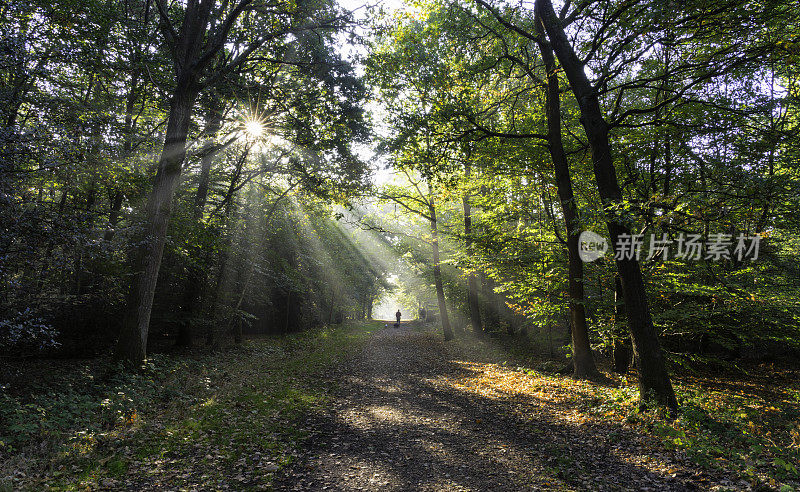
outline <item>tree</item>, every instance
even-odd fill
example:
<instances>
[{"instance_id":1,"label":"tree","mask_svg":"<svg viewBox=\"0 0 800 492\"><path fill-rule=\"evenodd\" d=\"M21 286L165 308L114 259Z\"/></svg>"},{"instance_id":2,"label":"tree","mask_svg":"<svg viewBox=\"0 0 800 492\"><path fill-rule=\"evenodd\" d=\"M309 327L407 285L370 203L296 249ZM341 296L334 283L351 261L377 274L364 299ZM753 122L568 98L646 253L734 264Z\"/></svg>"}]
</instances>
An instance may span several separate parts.
<instances>
[{"instance_id":1,"label":"tree","mask_svg":"<svg viewBox=\"0 0 800 492\"><path fill-rule=\"evenodd\" d=\"M469 272L467 276L467 282L468 296L467 300L472 328L474 336L483 336L483 327L480 309L480 302L478 288L478 278L473 272ZM462 199L462 203L464 219L464 228L465 246L467 255L473 257L473 241L472 216L469 192L465 191ZM472 176L470 156L468 151L464 163L464 175L465 181L469 182Z\"/></svg>"},{"instance_id":2,"label":"tree","mask_svg":"<svg viewBox=\"0 0 800 492\"><path fill-rule=\"evenodd\" d=\"M455 337L451 325L444 288L444 284L441 266L440 227L435 198L435 189L432 183L432 178L427 177L423 180L417 179L407 170L402 171L410 186L410 190L392 185L386 186L378 195L381 199L401 206L403 210L427 221L430 229L430 239L425 241L430 245L432 257L431 264L435 290L443 332L445 340L450 340ZM409 158L407 150L404 157Z\"/></svg>"},{"instance_id":3,"label":"tree","mask_svg":"<svg viewBox=\"0 0 800 492\"><path fill-rule=\"evenodd\" d=\"M618 244L621 236L631 234L630 229L615 211L623 201L612 159L607 125L601 112L597 95L588 80L582 66L569 42L549 0L537 0L537 13L547 33L550 43L564 70L581 111L581 118L592 152L594 171L599 193L603 203L612 244ZM616 260L625 301L626 313L638 362L640 395L644 400L651 395L661 404L675 411L678 405L667 371L663 353L653 325L647 301L646 291L638 260L634 257Z\"/></svg>"},{"instance_id":4,"label":"tree","mask_svg":"<svg viewBox=\"0 0 800 492\"><path fill-rule=\"evenodd\" d=\"M570 319L571 323L574 375L578 377L590 376L597 373L591 350L586 319L585 306L583 265L579 253L579 230L576 200L573 192L569 166L563 147L562 138L559 81L555 62L551 48L543 40L543 28L538 21L536 25L539 36L537 42L547 73L547 90L546 103L548 144L554 167L558 193L566 230L566 240L568 253L569 297Z\"/></svg>"},{"instance_id":5,"label":"tree","mask_svg":"<svg viewBox=\"0 0 800 492\"><path fill-rule=\"evenodd\" d=\"M160 18L160 32L171 53L174 69L174 83L171 94L163 149L159 158L156 174L146 208L146 223L141 246L136 248L132 262L135 274L116 350L116 357L131 364L138 364L146 358L147 337L155 290L166 238L167 227L172 210L172 201L186 154L186 145L193 108L197 97L201 91L216 84L229 73L249 61L267 42L282 38L291 33L311 29L306 21L315 9L296 8L279 3L265 3L243 0L232 3L224 2L218 5L214 0L190 0L184 8L170 10L162 0L155 1ZM262 30L247 32L234 38L235 29L245 27L255 16L271 19L272 30L262 25ZM236 49L228 51L226 46L236 41ZM322 26L324 20L313 27ZM242 25L243 18L249 21Z\"/></svg>"}]
</instances>

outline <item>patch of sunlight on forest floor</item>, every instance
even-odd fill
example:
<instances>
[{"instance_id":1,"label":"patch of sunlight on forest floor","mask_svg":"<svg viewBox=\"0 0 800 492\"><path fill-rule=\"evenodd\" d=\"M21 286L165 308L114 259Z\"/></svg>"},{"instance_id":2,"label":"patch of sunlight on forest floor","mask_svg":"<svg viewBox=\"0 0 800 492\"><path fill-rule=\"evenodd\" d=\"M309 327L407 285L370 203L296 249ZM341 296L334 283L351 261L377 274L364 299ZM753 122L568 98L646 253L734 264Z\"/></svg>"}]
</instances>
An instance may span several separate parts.
<instances>
[{"instance_id":1,"label":"patch of sunlight on forest floor","mask_svg":"<svg viewBox=\"0 0 800 492\"><path fill-rule=\"evenodd\" d=\"M0 490L84 490L96 488L170 489L243 488L268 488L276 471L291 461L298 443L306 436L299 417L326 403L332 389L321 383L320 374L359 348L369 333L383 325L373 322L350 322L333 329L321 329L279 337L257 337L213 355L200 351L189 356L155 355L141 374L104 377L108 361L45 361L63 364L63 370L41 374L41 381L32 380L20 394L0 393Z\"/></svg>"},{"instance_id":2,"label":"patch of sunlight on forest floor","mask_svg":"<svg viewBox=\"0 0 800 492\"><path fill-rule=\"evenodd\" d=\"M46 360L50 371L29 371L24 384L2 390L0 400L0 490L81 490L97 488L160 489L198 488L269 489L277 472L295 460L300 443L310 434L302 416L329 406L336 388L322 374L362 348L372 332L384 326L377 322L349 322L342 326L277 337L255 337L238 346L213 354L198 350L189 354L154 356L143 373L105 377L108 361ZM618 460L657 471L663 477L682 473L657 459L660 450L675 451L706 470L725 470L752 484L787 491L797 483L800 448L800 377L796 369L757 366L723 378L700 372L673 376L682 411L675 421L658 411L643 413L638 411L635 373L623 377L607 373L601 382L580 381L543 370L558 365L537 356L528 342L517 337L477 340L469 337L443 344L445 359L460 369L440 376L436 384L484 401L503 401L519 419L531 419L531 403L549 420L574 429L594 429L618 450ZM411 416L394 408L376 405L361 408L365 425L403 424ZM421 354L432 349L421 342L440 344L439 335L424 338L413 348ZM430 325L408 324L414 332L431 330ZM388 395L399 392L387 382Z\"/></svg>"},{"instance_id":3,"label":"patch of sunlight on forest floor","mask_svg":"<svg viewBox=\"0 0 800 492\"><path fill-rule=\"evenodd\" d=\"M594 425L617 424L639 432L646 445L681 451L702 468L735 470L741 478L755 485L759 483L787 491L795 489L785 482L798 483L800 475L800 371L767 364L748 368L746 372L720 377L718 371L675 374L673 380L681 409L678 419L671 420L661 411L639 412L636 376L633 372L620 376L606 371L602 382L579 380L538 370L549 365L533 356L526 343L510 336L499 340L480 341L470 338L460 340L449 348L454 363L466 369L464 377L449 381L451 387L488 398L523 398L537 400L554 410L551 417L573 425Z\"/></svg>"}]
</instances>

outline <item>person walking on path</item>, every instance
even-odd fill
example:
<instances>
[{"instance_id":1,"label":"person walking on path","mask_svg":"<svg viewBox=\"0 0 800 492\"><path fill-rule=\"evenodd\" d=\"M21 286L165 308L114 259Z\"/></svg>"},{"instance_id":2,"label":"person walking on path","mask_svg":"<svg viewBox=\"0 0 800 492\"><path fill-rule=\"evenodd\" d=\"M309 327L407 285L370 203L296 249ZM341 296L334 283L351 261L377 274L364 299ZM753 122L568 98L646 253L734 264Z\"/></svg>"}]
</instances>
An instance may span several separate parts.
<instances>
[{"instance_id":1,"label":"person walking on path","mask_svg":"<svg viewBox=\"0 0 800 492\"><path fill-rule=\"evenodd\" d=\"M398 327L399 327L402 315L401 314L400 310L398 308L398 310L395 314L395 315L397 322L395 326Z\"/></svg>"}]
</instances>

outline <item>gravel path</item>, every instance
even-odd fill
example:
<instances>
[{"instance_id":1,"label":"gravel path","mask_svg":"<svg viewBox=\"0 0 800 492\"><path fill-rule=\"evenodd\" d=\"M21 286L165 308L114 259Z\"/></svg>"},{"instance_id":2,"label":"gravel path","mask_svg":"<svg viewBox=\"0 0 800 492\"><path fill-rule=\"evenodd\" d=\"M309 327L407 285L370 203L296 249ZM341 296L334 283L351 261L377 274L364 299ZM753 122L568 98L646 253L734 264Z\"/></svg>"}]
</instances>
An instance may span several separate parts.
<instances>
[{"instance_id":1,"label":"gravel path","mask_svg":"<svg viewBox=\"0 0 800 492\"><path fill-rule=\"evenodd\" d=\"M637 436L630 435L620 426L569 423L559 415L567 410L533 398L484 396L459 389L457 384L479 369L449 359L445 344L431 334L391 328L372 335L363 353L328 376L337 384L336 398L327 412L309 417L312 436L296 461L275 482L275 490L482 490L703 490L709 486L702 474L677 463L670 455L648 453Z\"/></svg>"}]
</instances>

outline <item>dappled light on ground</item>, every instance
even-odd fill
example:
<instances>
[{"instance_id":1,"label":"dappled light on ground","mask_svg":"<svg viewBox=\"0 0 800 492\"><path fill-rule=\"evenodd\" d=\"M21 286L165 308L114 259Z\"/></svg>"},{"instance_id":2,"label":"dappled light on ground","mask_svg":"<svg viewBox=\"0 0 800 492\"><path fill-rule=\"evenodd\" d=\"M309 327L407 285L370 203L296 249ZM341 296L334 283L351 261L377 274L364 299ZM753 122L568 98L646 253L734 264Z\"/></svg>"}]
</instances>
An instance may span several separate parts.
<instances>
[{"instance_id":1,"label":"dappled light on ground","mask_svg":"<svg viewBox=\"0 0 800 492\"><path fill-rule=\"evenodd\" d=\"M713 477L697 470L682 453L665 450L614 419L588 411L586 406L574 406L575 399L587 396L590 383L526 372L483 360L474 360L427 333L392 329L381 331L372 338L362 354L329 376L341 382L332 407L309 418L312 436L298 462L283 472L275 486L280 490L526 490L540 488L560 490L684 490L732 480L724 473Z\"/></svg>"},{"instance_id":2,"label":"dappled light on ground","mask_svg":"<svg viewBox=\"0 0 800 492\"><path fill-rule=\"evenodd\" d=\"M318 374L360 344L367 331L378 324L348 324L335 330L320 329L284 337L254 337L243 346L211 354L199 352L178 359L160 355L151 360L146 371L132 375L101 377L104 369L100 361L82 371L64 370L49 383L71 389L65 392L43 392L46 398L19 409L13 425L29 421L40 429L39 441L0 463L0 491L8 483L13 483L11 490L232 490L268 488L277 469L289 461L296 444L306 433L298 423L301 415L325 401L327 389L319 383ZM93 392L86 392L84 387L100 379ZM32 368L18 377L31 379Z\"/></svg>"},{"instance_id":3,"label":"dappled light on ground","mask_svg":"<svg viewBox=\"0 0 800 492\"><path fill-rule=\"evenodd\" d=\"M610 398L612 391L608 388L598 388L590 382L574 380L570 378L549 376L535 371L521 368L512 369L496 363L484 363L461 361L452 361L455 365L469 369L469 376L453 380L446 380L453 388L485 397L514 399L524 397L528 400L561 407L562 412L556 416L563 420L579 423L586 418L585 414L579 411L576 406L580 400L589 401L597 397L598 390Z\"/></svg>"},{"instance_id":4,"label":"dappled light on ground","mask_svg":"<svg viewBox=\"0 0 800 492\"><path fill-rule=\"evenodd\" d=\"M19 459L5 461L0 471L22 489L119 488L142 490L226 488L233 489L275 487L279 490L536 490L658 490L755 489L765 483L779 489L780 483L769 475L779 466L790 472L799 443L797 381L792 371L781 373L783 386L772 390L773 398L754 396L756 383L709 379L698 375L678 379L683 412L674 421L657 412L644 414L637 412L635 384L625 378L608 377L601 382L581 381L532 369L538 363L513 361L504 343L519 343L519 339L447 342L418 325L386 329L374 321L282 337L254 337L241 348L187 359L157 358L142 374L106 382L93 393L55 394L19 411L42 412L35 423L44 429L40 446L25 448ZM84 369L53 382L78 388L92 381L97 370Z\"/></svg>"}]
</instances>

